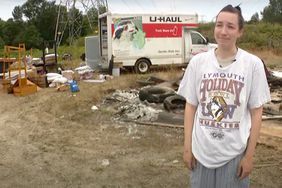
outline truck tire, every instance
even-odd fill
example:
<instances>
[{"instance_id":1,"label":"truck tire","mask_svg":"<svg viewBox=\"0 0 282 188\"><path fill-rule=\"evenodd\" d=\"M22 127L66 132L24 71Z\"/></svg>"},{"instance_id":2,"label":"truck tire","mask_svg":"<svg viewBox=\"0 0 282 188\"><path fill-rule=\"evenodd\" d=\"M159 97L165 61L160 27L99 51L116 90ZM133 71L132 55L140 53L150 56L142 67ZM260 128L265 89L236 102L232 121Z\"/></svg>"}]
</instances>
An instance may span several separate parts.
<instances>
[{"instance_id":1,"label":"truck tire","mask_svg":"<svg viewBox=\"0 0 282 188\"><path fill-rule=\"evenodd\" d=\"M151 103L162 103L165 99L166 97L170 96L175 95L175 91L173 89L166 87L160 87L155 86L151 87L147 87L140 90L139 94L139 98L141 101L145 101L146 100Z\"/></svg>"},{"instance_id":2,"label":"truck tire","mask_svg":"<svg viewBox=\"0 0 282 188\"><path fill-rule=\"evenodd\" d=\"M186 99L183 97L177 94L170 96L166 98L165 99L163 105L164 103L164 108L168 111L170 111L178 109L184 110L185 109Z\"/></svg>"},{"instance_id":3,"label":"truck tire","mask_svg":"<svg viewBox=\"0 0 282 188\"><path fill-rule=\"evenodd\" d=\"M134 67L136 73L144 74L148 72L150 68L150 64L149 60L143 58L138 60L137 60Z\"/></svg>"}]
</instances>

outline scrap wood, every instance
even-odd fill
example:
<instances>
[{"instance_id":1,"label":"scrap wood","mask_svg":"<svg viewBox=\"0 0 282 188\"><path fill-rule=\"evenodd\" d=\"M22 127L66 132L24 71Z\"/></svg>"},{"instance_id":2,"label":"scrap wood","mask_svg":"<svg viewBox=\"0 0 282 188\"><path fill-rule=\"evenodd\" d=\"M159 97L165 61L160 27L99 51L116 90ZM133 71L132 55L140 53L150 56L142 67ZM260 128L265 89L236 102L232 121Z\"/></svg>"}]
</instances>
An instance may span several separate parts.
<instances>
[{"instance_id":1,"label":"scrap wood","mask_svg":"<svg viewBox=\"0 0 282 188\"><path fill-rule=\"evenodd\" d=\"M273 138L277 138L282 139L282 126L280 126L279 121L275 121L268 123L266 122L262 124L260 131L261 136L271 136Z\"/></svg>"},{"instance_id":2,"label":"scrap wood","mask_svg":"<svg viewBox=\"0 0 282 188\"><path fill-rule=\"evenodd\" d=\"M253 166L256 168L268 167L273 166L280 166L280 163L282 162L277 162L279 163L270 163L264 164L260 164Z\"/></svg>"},{"instance_id":3,"label":"scrap wood","mask_svg":"<svg viewBox=\"0 0 282 188\"><path fill-rule=\"evenodd\" d=\"M64 91L69 90L69 85L62 84L62 85L57 86L56 89L58 91Z\"/></svg>"},{"instance_id":4,"label":"scrap wood","mask_svg":"<svg viewBox=\"0 0 282 188\"><path fill-rule=\"evenodd\" d=\"M278 129L275 133L275 131L270 131L266 129L264 128L266 127L262 127L260 131L261 135L271 136L274 137L282 139L282 136L280 132L280 135Z\"/></svg>"},{"instance_id":5,"label":"scrap wood","mask_svg":"<svg viewBox=\"0 0 282 188\"><path fill-rule=\"evenodd\" d=\"M282 115L278 115L268 116L264 116L263 114L262 119L263 120L282 120Z\"/></svg>"},{"instance_id":6,"label":"scrap wood","mask_svg":"<svg viewBox=\"0 0 282 188\"><path fill-rule=\"evenodd\" d=\"M277 104L273 103L268 103L264 105L263 108L263 112L267 114L274 115L278 115L282 114L282 104L280 103Z\"/></svg>"},{"instance_id":7,"label":"scrap wood","mask_svg":"<svg viewBox=\"0 0 282 188\"><path fill-rule=\"evenodd\" d=\"M142 125L155 126L163 127L174 128L184 128L184 125L177 125L169 124L154 122L146 122L142 121L130 120L125 121L127 122L131 122Z\"/></svg>"},{"instance_id":8,"label":"scrap wood","mask_svg":"<svg viewBox=\"0 0 282 188\"><path fill-rule=\"evenodd\" d=\"M273 140L270 144L269 140L265 141L265 137L267 137L267 135L261 135L260 136L258 142L257 140L257 145L262 145L267 147L268 148L269 148L277 150L278 148L274 143L273 145ZM262 137L264 136L264 138Z\"/></svg>"}]
</instances>

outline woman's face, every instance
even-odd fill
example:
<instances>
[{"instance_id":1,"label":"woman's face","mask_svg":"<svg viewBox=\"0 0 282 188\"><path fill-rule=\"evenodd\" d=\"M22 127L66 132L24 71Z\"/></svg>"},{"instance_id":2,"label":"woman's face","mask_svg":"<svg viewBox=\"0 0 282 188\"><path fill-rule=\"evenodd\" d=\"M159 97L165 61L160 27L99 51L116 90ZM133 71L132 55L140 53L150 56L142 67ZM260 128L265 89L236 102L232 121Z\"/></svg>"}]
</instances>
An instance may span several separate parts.
<instances>
[{"instance_id":1,"label":"woman's face","mask_svg":"<svg viewBox=\"0 0 282 188\"><path fill-rule=\"evenodd\" d=\"M238 38L242 35L243 30L241 29L240 31L239 26L238 15L234 13L226 12L220 12L217 17L217 18L214 31L214 36L219 48L225 47L223 48L232 48L236 46L236 42Z\"/></svg>"}]
</instances>

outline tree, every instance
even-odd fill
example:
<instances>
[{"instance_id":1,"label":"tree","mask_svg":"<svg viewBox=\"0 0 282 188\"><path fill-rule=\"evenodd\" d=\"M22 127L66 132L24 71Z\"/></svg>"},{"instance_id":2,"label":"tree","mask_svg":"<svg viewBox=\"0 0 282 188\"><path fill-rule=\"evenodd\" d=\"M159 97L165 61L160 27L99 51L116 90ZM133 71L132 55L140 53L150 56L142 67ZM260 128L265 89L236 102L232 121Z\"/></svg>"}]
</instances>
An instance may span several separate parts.
<instances>
[{"instance_id":1,"label":"tree","mask_svg":"<svg viewBox=\"0 0 282 188\"><path fill-rule=\"evenodd\" d=\"M24 27L23 22L19 22L15 21L11 18L7 20L3 28L2 32L2 38L5 42L6 45L17 45L15 46L19 45L14 42L15 36L16 36L22 31Z\"/></svg>"},{"instance_id":2,"label":"tree","mask_svg":"<svg viewBox=\"0 0 282 188\"><path fill-rule=\"evenodd\" d=\"M27 0L27 2L23 4L21 8L22 8L22 11L25 16L30 20L35 19L42 10L43 4L46 3L46 0Z\"/></svg>"},{"instance_id":3,"label":"tree","mask_svg":"<svg viewBox=\"0 0 282 188\"><path fill-rule=\"evenodd\" d=\"M108 9L104 6L99 6L99 13L98 10L96 7L93 7L88 10L86 15L84 15L83 19L83 23L82 27L81 36L85 36L91 34L96 34L96 33L98 29L98 14L102 14L106 12L107 10Z\"/></svg>"},{"instance_id":4,"label":"tree","mask_svg":"<svg viewBox=\"0 0 282 188\"><path fill-rule=\"evenodd\" d=\"M94 7L90 8L87 12L86 15L83 16L83 22L81 34L82 36L86 36L88 34L93 34L96 29L97 31L98 23L98 10Z\"/></svg>"},{"instance_id":5,"label":"tree","mask_svg":"<svg viewBox=\"0 0 282 188\"><path fill-rule=\"evenodd\" d=\"M12 13L13 17L6 21L6 22L0 19L0 48L3 44L10 45L18 45L18 43L25 43L28 48L35 48L39 46L39 43L43 44L43 41L50 41L54 40L55 34L56 25L58 14L59 6L55 4L56 0L25 0L26 2L21 6L15 6ZM91 33L97 29L98 25L98 11L95 7L88 11L88 15L83 15L82 12L74 7L68 10L66 6L60 5L60 13L61 17L67 18L58 23L65 23L62 28L58 27L57 34L61 36L60 43L65 44L67 42L71 43L75 38L72 36L78 37L85 36ZM99 7L99 12L102 13L106 11L106 9L104 6Z\"/></svg>"},{"instance_id":6,"label":"tree","mask_svg":"<svg viewBox=\"0 0 282 188\"><path fill-rule=\"evenodd\" d=\"M258 23L259 21L259 14L256 12L257 13L253 14L250 20L250 23Z\"/></svg>"},{"instance_id":7,"label":"tree","mask_svg":"<svg viewBox=\"0 0 282 188\"><path fill-rule=\"evenodd\" d=\"M34 25L40 34L43 39L47 41L54 40L54 36L56 23L57 13L57 5L55 5L55 1L39 0L27 0L27 2L23 4L21 8L23 13L27 18L28 25Z\"/></svg>"},{"instance_id":8,"label":"tree","mask_svg":"<svg viewBox=\"0 0 282 188\"><path fill-rule=\"evenodd\" d=\"M19 33L14 40L15 43L25 43L25 45L26 49L35 48L41 49L43 42L42 36L41 38L40 34L37 29L34 25L27 25L24 30L23 29L21 33Z\"/></svg>"},{"instance_id":9,"label":"tree","mask_svg":"<svg viewBox=\"0 0 282 188\"><path fill-rule=\"evenodd\" d=\"M262 11L263 21L264 21L272 23L282 23L282 1L280 0L270 0L270 2L268 6L264 8L263 13Z\"/></svg>"},{"instance_id":10,"label":"tree","mask_svg":"<svg viewBox=\"0 0 282 188\"><path fill-rule=\"evenodd\" d=\"M5 26L5 23L7 23L0 18L0 37L3 36L3 30Z\"/></svg>"},{"instance_id":11,"label":"tree","mask_svg":"<svg viewBox=\"0 0 282 188\"><path fill-rule=\"evenodd\" d=\"M0 47L2 50L5 44L5 42L1 37L0 35Z\"/></svg>"},{"instance_id":12,"label":"tree","mask_svg":"<svg viewBox=\"0 0 282 188\"><path fill-rule=\"evenodd\" d=\"M69 36L67 40L68 43L71 44L72 44L77 37L81 36L81 28L83 21L83 17L82 12L74 7L70 9L68 13L68 20Z\"/></svg>"},{"instance_id":13,"label":"tree","mask_svg":"<svg viewBox=\"0 0 282 188\"><path fill-rule=\"evenodd\" d=\"M99 14L103 14L103 13L107 12L107 7L103 6L99 6Z\"/></svg>"},{"instance_id":14,"label":"tree","mask_svg":"<svg viewBox=\"0 0 282 188\"><path fill-rule=\"evenodd\" d=\"M55 28L56 24L57 12L57 6L55 5L55 1L51 2L46 2L42 5L41 10L41 12L35 17L33 22L39 32L44 40L54 40Z\"/></svg>"},{"instance_id":15,"label":"tree","mask_svg":"<svg viewBox=\"0 0 282 188\"><path fill-rule=\"evenodd\" d=\"M22 20L22 16L23 16L22 10L20 6L16 6L13 10L12 14L14 19L14 20L18 20L21 21Z\"/></svg>"}]
</instances>

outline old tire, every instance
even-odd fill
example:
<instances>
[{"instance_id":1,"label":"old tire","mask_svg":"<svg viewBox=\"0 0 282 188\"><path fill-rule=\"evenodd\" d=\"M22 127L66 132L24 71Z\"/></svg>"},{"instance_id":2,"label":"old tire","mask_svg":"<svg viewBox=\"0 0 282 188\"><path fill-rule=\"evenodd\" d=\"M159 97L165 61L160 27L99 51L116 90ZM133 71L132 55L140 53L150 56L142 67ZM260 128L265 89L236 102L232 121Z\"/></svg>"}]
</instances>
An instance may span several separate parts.
<instances>
[{"instance_id":1,"label":"old tire","mask_svg":"<svg viewBox=\"0 0 282 188\"><path fill-rule=\"evenodd\" d=\"M148 72L149 72L150 67L150 63L149 60L145 59L140 59L136 61L134 68L136 73L144 74Z\"/></svg>"},{"instance_id":2,"label":"old tire","mask_svg":"<svg viewBox=\"0 0 282 188\"><path fill-rule=\"evenodd\" d=\"M185 108L186 101L185 98L179 95L175 94L175 95L167 97L166 99L165 97L164 104L164 108L168 111L176 110L177 109L184 110Z\"/></svg>"},{"instance_id":3,"label":"old tire","mask_svg":"<svg viewBox=\"0 0 282 188\"><path fill-rule=\"evenodd\" d=\"M155 86L153 87L149 87L141 89L139 93L139 98L141 101L145 101L146 100L151 103L161 103L169 96L175 95L175 91L173 89L166 87L159 87Z\"/></svg>"}]
</instances>

